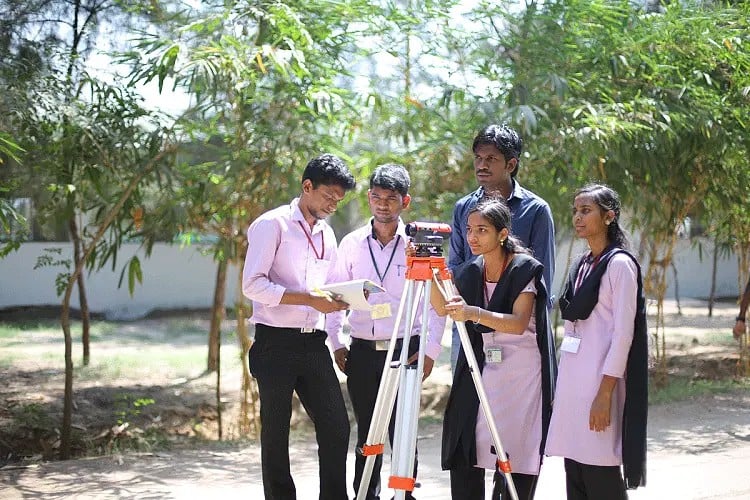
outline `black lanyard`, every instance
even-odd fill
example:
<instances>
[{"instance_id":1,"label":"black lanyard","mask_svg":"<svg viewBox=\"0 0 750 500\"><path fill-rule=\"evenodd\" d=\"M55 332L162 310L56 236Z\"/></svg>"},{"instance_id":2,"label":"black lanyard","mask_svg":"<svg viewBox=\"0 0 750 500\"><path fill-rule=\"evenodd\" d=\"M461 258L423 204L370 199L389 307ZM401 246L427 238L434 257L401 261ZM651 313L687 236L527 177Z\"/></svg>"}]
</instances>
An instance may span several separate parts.
<instances>
[{"instance_id":1,"label":"black lanyard","mask_svg":"<svg viewBox=\"0 0 750 500\"><path fill-rule=\"evenodd\" d=\"M399 243L402 236L398 235L396 240L386 268L381 276L380 272L373 253L370 241L370 235L367 239L368 244L368 248L375 271L380 280L380 284L383 285L385 278L390 267Z\"/></svg>"}]
</instances>

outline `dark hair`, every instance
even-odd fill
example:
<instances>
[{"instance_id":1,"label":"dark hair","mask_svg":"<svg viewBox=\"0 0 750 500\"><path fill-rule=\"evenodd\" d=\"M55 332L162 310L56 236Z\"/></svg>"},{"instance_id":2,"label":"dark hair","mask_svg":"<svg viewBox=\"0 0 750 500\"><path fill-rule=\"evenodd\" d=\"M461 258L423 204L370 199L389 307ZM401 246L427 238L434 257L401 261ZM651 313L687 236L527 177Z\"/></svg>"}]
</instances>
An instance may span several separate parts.
<instances>
[{"instance_id":1,"label":"dark hair","mask_svg":"<svg viewBox=\"0 0 750 500\"><path fill-rule=\"evenodd\" d=\"M515 177L520 166L520 157L523 147L523 141L517 132L506 124L500 125L490 125L481 130L474 139L471 150L475 152L480 145L491 145L497 148L503 155L506 162L513 158L517 158L516 167L511 174L511 177Z\"/></svg>"},{"instance_id":2,"label":"dark hair","mask_svg":"<svg viewBox=\"0 0 750 500\"><path fill-rule=\"evenodd\" d=\"M370 184L370 189L377 187L398 192L403 196L407 195L410 185L410 177L405 168L401 165L389 163L378 166L371 175L369 180Z\"/></svg>"},{"instance_id":3,"label":"dark hair","mask_svg":"<svg viewBox=\"0 0 750 500\"><path fill-rule=\"evenodd\" d=\"M467 216L473 213L477 213L488 221L498 232L505 228L509 231L508 236L504 241L502 245L503 249L510 253L524 253L529 254L531 253L523 244L519 239L512 234L511 212L505 200L501 195L491 194L487 194L479 200L476 206L469 210Z\"/></svg>"},{"instance_id":4,"label":"dark hair","mask_svg":"<svg viewBox=\"0 0 750 500\"><path fill-rule=\"evenodd\" d=\"M604 184L589 183L575 192L574 199L580 195L585 195L591 198L599 207L604 213L611 210L616 214L614 218L607 228L607 238L609 244L625 249L629 249L630 245L627 235L620 225L621 204L619 196L616 191Z\"/></svg>"},{"instance_id":5,"label":"dark hair","mask_svg":"<svg viewBox=\"0 0 750 500\"><path fill-rule=\"evenodd\" d=\"M355 186L355 180L344 161L335 155L329 154L322 154L317 157L309 161L303 173L302 180L310 179L314 188L316 188L320 185L337 185L341 187L345 190L352 190Z\"/></svg>"}]
</instances>

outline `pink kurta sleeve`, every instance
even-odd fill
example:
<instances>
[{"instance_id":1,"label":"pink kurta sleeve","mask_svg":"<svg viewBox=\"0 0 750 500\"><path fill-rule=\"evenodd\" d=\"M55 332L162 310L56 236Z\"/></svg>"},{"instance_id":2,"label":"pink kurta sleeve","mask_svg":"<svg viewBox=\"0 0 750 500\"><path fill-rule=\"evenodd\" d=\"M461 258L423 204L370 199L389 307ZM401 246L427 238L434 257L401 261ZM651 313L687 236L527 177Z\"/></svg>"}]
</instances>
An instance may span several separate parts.
<instances>
[{"instance_id":1,"label":"pink kurta sleeve","mask_svg":"<svg viewBox=\"0 0 750 500\"><path fill-rule=\"evenodd\" d=\"M611 344L605 359L602 370L602 374L620 378L624 377L628 357L633 337L637 302L637 269L635 264L630 258L623 254L617 254L611 261L608 266L607 272L603 278L602 286L607 286L611 291L611 296L616 299L612 301L613 328Z\"/></svg>"},{"instance_id":2,"label":"pink kurta sleeve","mask_svg":"<svg viewBox=\"0 0 750 500\"><path fill-rule=\"evenodd\" d=\"M425 348L425 354L434 360L437 360L442 350L441 342L445 327L447 317L440 317L431 305L428 312L429 319L428 335L427 344Z\"/></svg>"}]
</instances>

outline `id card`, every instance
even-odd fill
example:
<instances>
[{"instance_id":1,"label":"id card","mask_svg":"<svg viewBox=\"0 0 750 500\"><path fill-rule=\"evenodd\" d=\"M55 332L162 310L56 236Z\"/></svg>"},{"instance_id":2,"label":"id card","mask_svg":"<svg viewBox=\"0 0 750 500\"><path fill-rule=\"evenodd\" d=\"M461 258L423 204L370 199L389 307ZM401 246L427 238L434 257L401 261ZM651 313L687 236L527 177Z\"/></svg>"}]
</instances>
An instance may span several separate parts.
<instances>
[{"instance_id":1,"label":"id card","mask_svg":"<svg viewBox=\"0 0 750 500\"><path fill-rule=\"evenodd\" d=\"M485 351L486 363L500 363L502 360L502 348L487 348Z\"/></svg>"},{"instance_id":2,"label":"id card","mask_svg":"<svg viewBox=\"0 0 750 500\"><path fill-rule=\"evenodd\" d=\"M375 320L380 319L387 318L392 316L390 303L383 303L379 304L372 305L371 314L371 319Z\"/></svg>"},{"instance_id":3,"label":"id card","mask_svg":"<svg viewBox=\"0 0 750 500\"><path fill-rule=\"evenodd\" d=\"M565 335L562 341L560 349L563 351L573 353L577 353L581 342L581 338Z\"/></svg>"}]
</instances>

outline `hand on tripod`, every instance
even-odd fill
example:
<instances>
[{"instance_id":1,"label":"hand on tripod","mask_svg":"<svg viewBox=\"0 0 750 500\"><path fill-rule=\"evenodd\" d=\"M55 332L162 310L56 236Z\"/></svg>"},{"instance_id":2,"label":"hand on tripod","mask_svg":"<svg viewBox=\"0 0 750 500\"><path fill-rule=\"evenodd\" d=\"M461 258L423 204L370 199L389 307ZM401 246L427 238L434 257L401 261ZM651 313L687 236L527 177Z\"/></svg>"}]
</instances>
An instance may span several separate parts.
<instances>
[{"instance_id":1,"label":"hand on tripod","mask_svg":"<svg viewBox=\"0 0 750 500\"><path fill-rule=\"evenodd\" d=\"M462 297L458 296L450 299L445 303L445 310L450 317L455 321L469 321L478 322L481 314L481 309L477 306L470 306L464 301Z\"/></svg>"}]
</instances>

